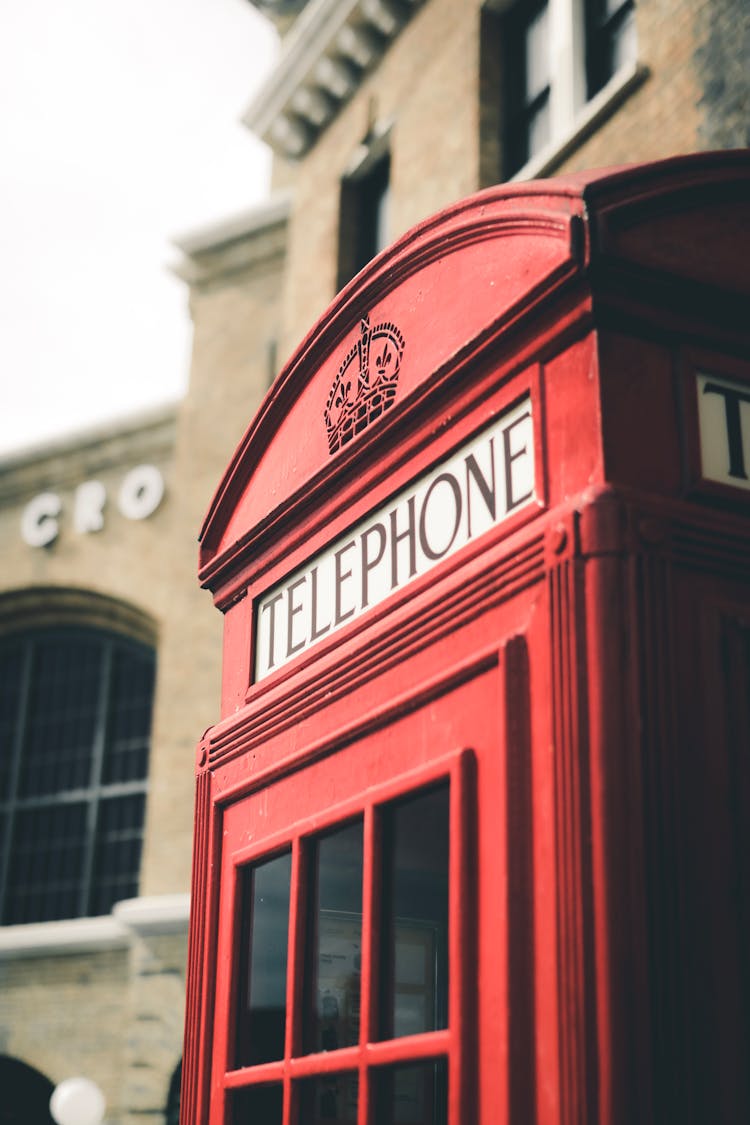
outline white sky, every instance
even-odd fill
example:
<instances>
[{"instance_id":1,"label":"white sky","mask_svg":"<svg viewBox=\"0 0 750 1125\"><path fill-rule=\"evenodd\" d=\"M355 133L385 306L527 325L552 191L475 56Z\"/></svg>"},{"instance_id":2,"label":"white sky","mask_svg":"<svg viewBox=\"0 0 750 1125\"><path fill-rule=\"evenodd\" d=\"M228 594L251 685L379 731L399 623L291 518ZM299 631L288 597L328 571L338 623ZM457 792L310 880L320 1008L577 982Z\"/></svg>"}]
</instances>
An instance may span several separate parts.
<instances>
[{"instance_id":1,"label":"white sky","mask_svg":"<svg viewBox=\"0 0 750 1125\"><path fill-rule=\"evenodd\" d=\"M191 345L186 288L166 268L177 257L169 239L250 207L266 196L270 162L267 152L238 119L276 55L276 33L246 0L0 0L0 454L178 397L186 386Z\"/></svg>"}]
</instances>

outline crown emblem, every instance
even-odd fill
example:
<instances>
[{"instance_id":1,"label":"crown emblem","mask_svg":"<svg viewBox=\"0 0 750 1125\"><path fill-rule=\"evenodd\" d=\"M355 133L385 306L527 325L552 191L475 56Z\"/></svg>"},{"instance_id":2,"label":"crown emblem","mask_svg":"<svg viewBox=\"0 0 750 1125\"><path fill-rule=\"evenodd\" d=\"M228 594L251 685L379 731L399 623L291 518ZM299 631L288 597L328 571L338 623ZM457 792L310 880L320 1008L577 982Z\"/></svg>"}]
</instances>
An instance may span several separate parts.
<instances>
[{"instance_id":1,"label":"crown emblem","mask_svg":"<svg viewBox=\"0 0 750 1125\"><path fill-rule=\"evenodd\" d=\"M333 454L374 421L392 405L395 397L404 345L404 338L396 326L389 322L370 327L369 316L360 322L360 337L343 360L330 391L324 414L330 453Z\"/></svg>"}]
</instances>

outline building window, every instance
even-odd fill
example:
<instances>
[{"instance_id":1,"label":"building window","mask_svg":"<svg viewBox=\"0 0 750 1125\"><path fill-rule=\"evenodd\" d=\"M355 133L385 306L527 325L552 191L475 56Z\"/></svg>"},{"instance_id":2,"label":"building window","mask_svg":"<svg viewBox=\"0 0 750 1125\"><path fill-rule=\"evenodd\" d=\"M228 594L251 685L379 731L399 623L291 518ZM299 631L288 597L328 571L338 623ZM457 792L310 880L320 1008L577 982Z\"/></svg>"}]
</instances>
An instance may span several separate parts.
<instances>
[{"instance_id":1,"label":"building window","mask_svg":"<svg viewBox=\"0 0 750 1125\"><path fill-rule=\"evenodd\" d=\"M114 903L137 894L144 816L154 682L154 654L149 647L94 628L61 627L4 637L0 645L0 923L17 924L109 913Z\"/></svg>"},{"instance_id":2,"label":"building window","mask_svg":"<svg viewBox=\"0 0 750 1125\"><path fill-rule=\"evenodd\" d=\"M531 3L524 0L507 10L492 2L483 15L482 76L482 112L483 148L494 149L489 133L497 127L502 138L499 156L502 179L509 179L536 158L565 142L575 131L585 106L636 59L636 41L634 0L549 0ZM493 109L492 99L496 99L500 107Z\"/></svg>"},{"instance_id":3,"label":"building window","mask_svg":"<svg viewBox=\"0 0 750 1125\"><path fill-rule=\"evenodd\" d=\"M586 35L587 91L589 99L598 93L617 72L636 57L636 38L634 0L589 0L586 6Z\"/></svg>"},{"instance_id":4,"label":"building window","mask_svg":"<svg viewBox=\"0 0 750 1125\"><path fill-rule=\"evenodd\" d=\"M339 289L361 270L378 253L389 243L390 157L387 153L374 157L371 152L357 171L344 179L341 187L338 285Z\"/></svg>"},{"instance_id":5,"label":"building window","mask_svg":"<svg viewBox=\"0 0 750 1125\"><path fill-rule=\"evenodd\" d=\"M552 60L550 49L549 18L549 4L536 7L519 6L507 21L506 68L507 116L505 149L508 166L516 170L548 145L552 137L551 108Z\"/></svg>"}]
</instances>

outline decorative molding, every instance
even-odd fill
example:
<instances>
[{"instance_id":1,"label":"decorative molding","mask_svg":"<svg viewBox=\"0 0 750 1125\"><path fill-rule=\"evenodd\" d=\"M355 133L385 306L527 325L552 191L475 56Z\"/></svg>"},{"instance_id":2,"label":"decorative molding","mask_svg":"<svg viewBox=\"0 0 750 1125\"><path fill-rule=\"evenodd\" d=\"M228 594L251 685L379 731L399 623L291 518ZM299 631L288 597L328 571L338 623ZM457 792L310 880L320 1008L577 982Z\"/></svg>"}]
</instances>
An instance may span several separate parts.
<instances>
[{"instance_id":1,"label":"decorative molding","mask_svg":"<svg viewBox=\"0 0 750 1125\"><path fill-rule=\"evenodd\" d=\"M642 896L645 902L647 953L643 990L648 998L648 1019L637 1021L636 1027L649 1029L649 1061L653 1076L651 1103L654 1122L664 1120L675 1110L682 1120L691 1118L694 1061L691 1057L691 1031L685 1002L690 993L686 975L689 971L684 953L686 928L684 890L686 884L683 858L687 853L681 841L684 761L677 726L674 605L674 562L659 551L647 550L630 560L631 597L633 602L632 647L635 676L634 713L639 716L639 766L642 778L644 867Z\"/></svg>"},{"instance_id":2,"label":"decorative molding","mask_svg":"<svg viewBox=\"0 0 750 1125\"><path fill-rule=\"evenodd\" d=\"M318 135L360 85L364 77L399 33L421 0L309 0L283 40L280 60L242 117L244 123L279 154L287 158L299 158L312 146Z\"/></svg>"},{"instance_id":3,"label":"decorative molding","mask_svg":"<svg viewBox=\"0 0 750 1125\"><path fill-rule=\"evenodd\" d=\"M585 1125L597 1119L598 1083L593 906L590 815L589 744L587 712L583 570L580 560L570 558L551 570L548 577L550 602L553 729L554 741L558 991L558 1025L561 1125Z\"/></svg>"},{"instance_id":4,"label":"decorative molding","mask_svg":"<svg viewBox=\"0 0 750 1125\"><path fill-rule=\"evenodd\" d=\"M211 1005L206 962L207 950L210 944L210 926L208 890L211 838L211 775L204 771L196 777L196 787L192 879L192 908L188 942L185 1028L183 1057L180 1122L184 1125L194 1125L205 1120L203 1110L206 1094L206 1084L201 1073L201 1065L207 1066L210 1052L206 1051L201 1064L201 1045L209 1036L208 1022Z\"/></svg>"},{"instance_id":5,"label":"decorative molding","mask_svg":"<svg viewBox=\"0 0 750 1125\"><path fill-rule=\"evenodd\" d=\"M508 1060L508 1089L509 1119L531 1125L537 1123L536 1044L536 1026L534 868L534 811L533 800L530 675L528 644L525 635L517 635L508 640L503 649L506 777L507 930L508 954L507 974L509 995Z\"/></svg>"}]
</instances>

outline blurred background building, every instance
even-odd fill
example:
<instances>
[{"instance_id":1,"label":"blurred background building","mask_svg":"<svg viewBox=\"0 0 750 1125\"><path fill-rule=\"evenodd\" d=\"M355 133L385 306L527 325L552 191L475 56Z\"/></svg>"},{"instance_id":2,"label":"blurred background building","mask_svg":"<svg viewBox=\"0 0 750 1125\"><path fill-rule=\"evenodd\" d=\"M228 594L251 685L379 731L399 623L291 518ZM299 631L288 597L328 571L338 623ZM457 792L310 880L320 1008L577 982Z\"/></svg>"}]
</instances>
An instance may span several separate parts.
<instances>
[{"instance_id":1,"label":"blurred background building","mask_svg":"<svg viewBox=\"0 0 750 1125\"><path fill-rule=\"evenodd\" d=\"M244 123L274 150L272 194L263 206L177 240L177 271L189 292L194 338L189 392L175 406L5 458L0 470L0 1122L48 1123L48 1098L55 1084L74 1073L93 1079L105 1091L110 1125L177 1122L191 847L194 746L218 712L221 620L195 578L197 531L219 477L277 371L339 289L380 249L441 207L488 185L708 149L747 146L750 135L750 7L742 0L363 0L254 0L284 35L278 63L246 111Z\"/></svg>"}]
</instances>

